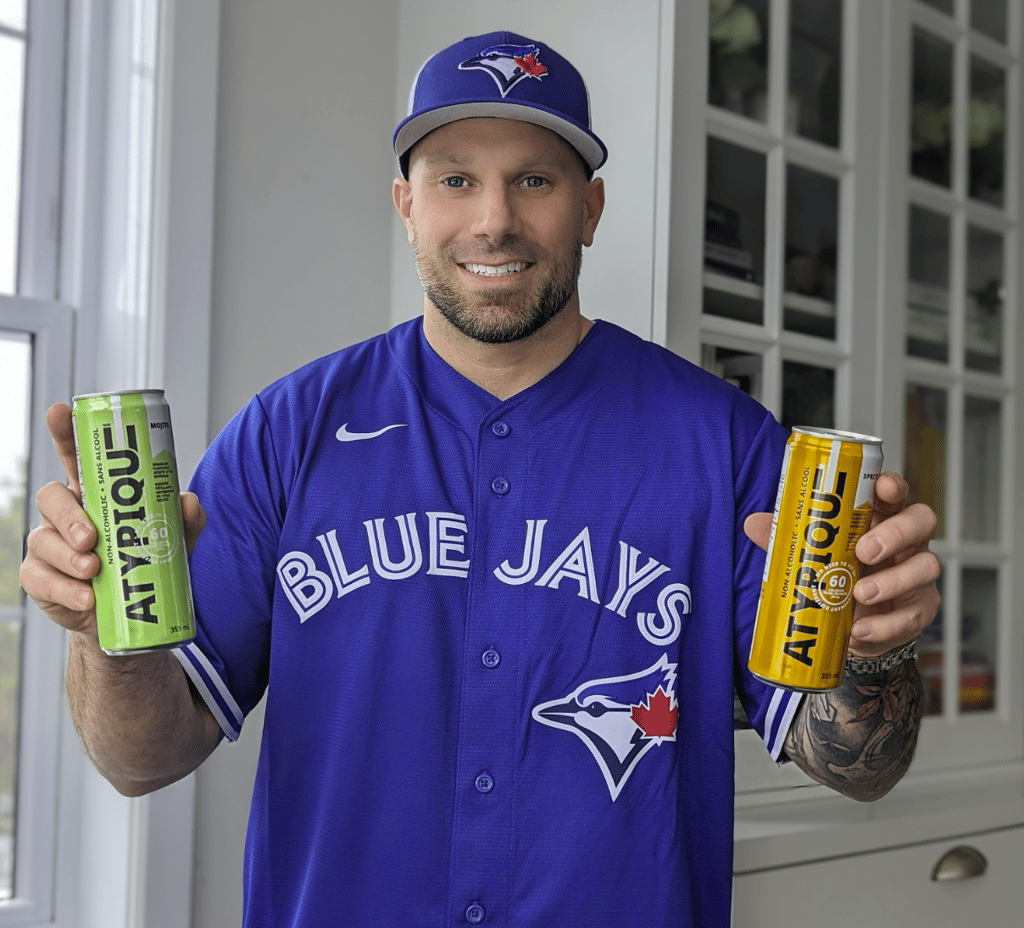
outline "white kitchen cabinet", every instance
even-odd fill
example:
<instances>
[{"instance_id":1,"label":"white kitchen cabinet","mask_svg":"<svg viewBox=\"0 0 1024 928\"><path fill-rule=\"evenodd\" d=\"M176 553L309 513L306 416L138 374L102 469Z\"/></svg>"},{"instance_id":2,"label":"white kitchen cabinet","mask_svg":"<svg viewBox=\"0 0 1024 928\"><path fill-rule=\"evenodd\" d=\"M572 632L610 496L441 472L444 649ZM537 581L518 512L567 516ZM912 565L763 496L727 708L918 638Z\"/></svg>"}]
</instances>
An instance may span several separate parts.
<instances>
[{"instance_id":1,"label":"white kitchen cabinet","mask_svg":"<svg viewBox=\"0 0 1024 928\"><path fill-rule=\"evenodd\" d=\"M733 928L788 928L793 925L827 925L831 928L910 928L917 925L932 928L961 928L966 925L1007 926L1019 923L1024 906L1024 828L1019 827L971 834L851 857L834 858L780 870L765 870L735 876ZM947 872L956 874L959 860L960 879L933 879L935 868L944 860Z\"/></svg>"}]
</instances>

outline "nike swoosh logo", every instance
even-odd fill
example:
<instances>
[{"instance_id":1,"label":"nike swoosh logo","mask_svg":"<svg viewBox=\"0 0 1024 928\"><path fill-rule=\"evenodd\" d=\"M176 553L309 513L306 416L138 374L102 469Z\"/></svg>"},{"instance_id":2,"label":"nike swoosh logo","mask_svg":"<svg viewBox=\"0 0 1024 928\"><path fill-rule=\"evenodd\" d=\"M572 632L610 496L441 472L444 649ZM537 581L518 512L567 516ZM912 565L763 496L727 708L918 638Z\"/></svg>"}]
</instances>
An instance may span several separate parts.
<instances>
[{"instance_id":1,"label":"nike swoosh logo","mask_svg":"<svg viewBox=\"0 0 1024 928\"><path fill-rule=\"evenodd\" d=\"M337 430L336 435L337 440L343 442L349 442L365 440L375 438L392 429L406 427L405 423L392 424L373 432L352 432L348 430L348 423L345 423Z\"/></svg>"}]
</instances>

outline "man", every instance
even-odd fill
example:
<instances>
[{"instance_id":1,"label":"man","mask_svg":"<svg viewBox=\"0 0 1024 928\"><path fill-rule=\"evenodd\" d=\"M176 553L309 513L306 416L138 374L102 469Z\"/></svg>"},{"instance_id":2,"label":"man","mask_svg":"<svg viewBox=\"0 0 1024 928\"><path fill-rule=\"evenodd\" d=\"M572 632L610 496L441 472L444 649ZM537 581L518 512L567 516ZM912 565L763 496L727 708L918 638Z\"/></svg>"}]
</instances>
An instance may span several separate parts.
<instances>
[{"instance_id":1,"label":"man","mask_svg":"<svg viewBox=\"0 0 1024 928\"><path fill-rule=\"evenodd\" d=\"M194 480L181 502L189 529L199 633L196 642L174 653L110 659L97 648L90 578L95 572L94 531L80 508L67 407L54 406L47 419L71 483L39 491L42 525L30 538L21 582L43 609L72 632L67 692L85 747L104 776L128 796L153 790L193 771L266 695L265 727L246 846L245 926L401 925L726 925L730 901L734 685L772 755L857 798L873 798L890 788L910 763L919 720L920 682L907 647L937 611L937 560L926 548L935 520L927 506L905 506L906 483L894 473L879 477L875 524L857 548L869 571L856 590L858 613L846 682L832 694L802 698L754 680L745 667L763 560L765 541L786 432L750 398L668 352L582 314L576 286L582 248L591 244L602 212L604 147L590 129L586 90L576 70L549 47L509 33L467 39L437 54L421 68L394 144L402 170L392 194L412 244L425 293L423 318L309 364L257 395L213 442ZM857 684L887 687L890 711L864 712Z\"/></svg>"}]
</instances>

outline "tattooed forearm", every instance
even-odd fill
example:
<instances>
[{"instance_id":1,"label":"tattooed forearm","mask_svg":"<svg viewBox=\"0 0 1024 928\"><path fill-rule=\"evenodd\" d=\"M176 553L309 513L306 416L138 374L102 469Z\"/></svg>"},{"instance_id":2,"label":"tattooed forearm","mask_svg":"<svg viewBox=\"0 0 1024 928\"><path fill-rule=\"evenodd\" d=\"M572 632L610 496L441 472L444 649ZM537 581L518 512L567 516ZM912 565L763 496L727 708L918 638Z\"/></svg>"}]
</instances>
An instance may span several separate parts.
<instances>
[{"instance_id":1,"label":"tattooed forearm","mask_svg":"<svg viewBox=\"0 0 1024 928\"><path fill-rule=\"evenodd\" d=\"M854 799L869 801L880 798L896 784L906 771L913 757L922 713L922 683L915 661L903 661L887 672L864 674L846 673L840 686L833 690L806 696L788 734L785 749L789 757L811 777Z\"/></svg>"}]
</instances>

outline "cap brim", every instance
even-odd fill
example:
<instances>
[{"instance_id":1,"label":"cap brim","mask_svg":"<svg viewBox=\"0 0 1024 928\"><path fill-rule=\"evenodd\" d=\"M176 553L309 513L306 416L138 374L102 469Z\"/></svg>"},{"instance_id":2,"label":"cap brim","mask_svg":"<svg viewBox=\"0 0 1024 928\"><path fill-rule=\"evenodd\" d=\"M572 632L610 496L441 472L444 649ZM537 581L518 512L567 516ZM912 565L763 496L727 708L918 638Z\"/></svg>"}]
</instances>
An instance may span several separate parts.
<instances>
[{"instance_id":1,"label":"cap brim","mask_svg":"<svg viewBox=\"0 0 1024 928\"><path fill-rule=\"evenodd\" d=\"M592 170L597 170L607 159L607 151L603 143L593 134L563 116L533 105L524 105L508 102L488 100L484 101L465 101L422 112L408 118L398 125L394 135L394 148L397 155L401 158L420 140L434 130L457 120L478 117L494 117L518 120L541 126L555 132L573 146Z\"/></svg>"}]
</instances>

